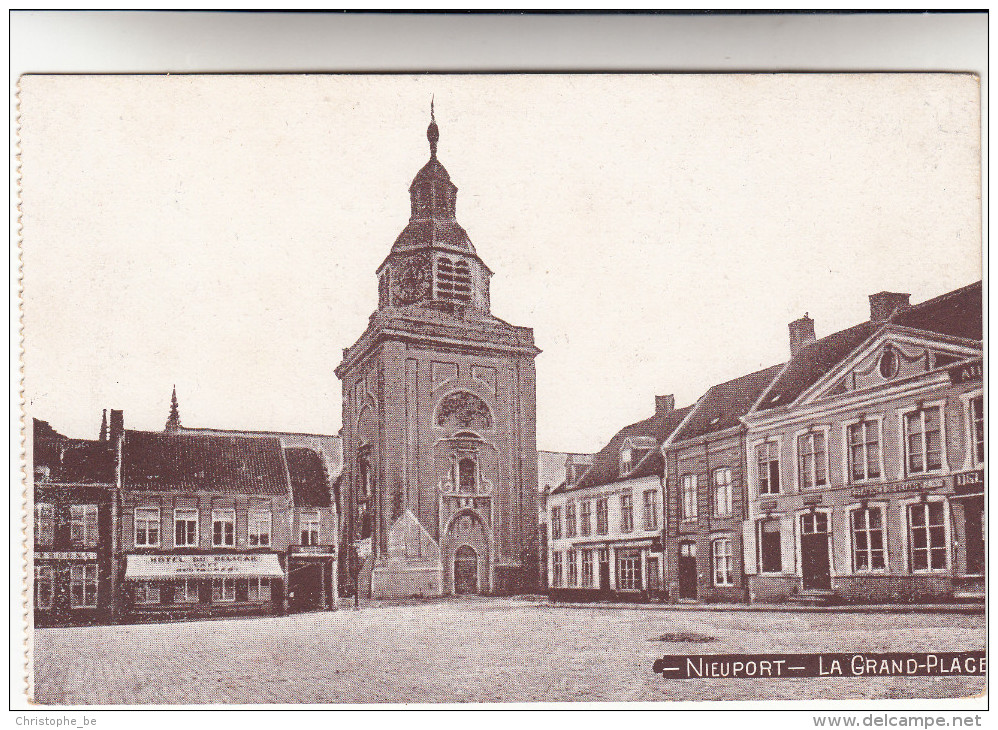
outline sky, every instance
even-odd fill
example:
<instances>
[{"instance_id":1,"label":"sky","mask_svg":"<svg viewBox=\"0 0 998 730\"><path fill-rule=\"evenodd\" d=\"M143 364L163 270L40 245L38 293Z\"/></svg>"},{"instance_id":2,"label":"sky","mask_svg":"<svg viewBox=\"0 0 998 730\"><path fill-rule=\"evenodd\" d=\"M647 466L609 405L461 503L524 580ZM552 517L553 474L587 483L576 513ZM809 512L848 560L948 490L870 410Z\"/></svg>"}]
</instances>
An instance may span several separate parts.
<instances>
[{"instance_id":1,"label":"sky","mask_svg":"<svg viewBox=\"0 0 998 730\"><path fill-rule=\"evenodd\" d=\"M185 426L334 433L340 428L340 384L333 371L378 304L375 271L409 218L408 185L429 156L425 133L432 94L440 131L439 156L458 188L457 218L492 271L492 312L513 324L535 328L539 449L595 452L621 427L652 414L655 394L675 394L678 406L694 402L709 386L788 359L787 323L809 312L820 337L869 318L868 294L884 290L909 292L913 304L981 279L980 123L978 78L956 74L646 75L372 76L34 76L21 79L19 97L25 408L69 436L95 437L103 408L123 408L128 428L162 429L175 383Z\"/></svg>"}]
</instances>

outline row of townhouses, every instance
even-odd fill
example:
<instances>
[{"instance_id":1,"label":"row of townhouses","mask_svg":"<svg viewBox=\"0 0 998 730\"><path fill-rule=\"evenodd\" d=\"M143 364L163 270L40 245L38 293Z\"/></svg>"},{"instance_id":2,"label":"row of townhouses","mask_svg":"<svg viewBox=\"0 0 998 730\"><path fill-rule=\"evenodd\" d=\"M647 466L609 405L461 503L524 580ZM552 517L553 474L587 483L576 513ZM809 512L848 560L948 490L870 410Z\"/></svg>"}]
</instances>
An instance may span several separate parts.
<instances>
[{"instance_id":1,"label":"row of townhouses","mask_svg":"<svg viewBox=\"0 0 998 730\"><path fill-rule=\"evenodd\" d=\"M341 460L336 436L187 429L180 425L175 393L170 417L163 432L125 430L123 412L112 409L109 423L103 419L99 439L70 439L56 432L47 422L34 420L32 447L34 472L33 593L35 625L148 620L226 615L279 613L336 607L338 526L335 487Z\"/></svg>"},{"instance_id":2,"label":"row of townhouses","mask_svg":"<svg viewBox=\"0 0 998 730\"><path fill-rule=\"evenodd\" d=\"M870 296L870 320L819 339L808 315L790 324L790 360L714 386L689 407L677 408L672 396L657 396L654 416L619 430L578 479L568 478L546 497L547 583L552 597L570 600L603 596L677 600L828 603L983 599L985 564L984 468L986 447L983 387L982 286L979 282L912 307L906 294L883 292Z\"/></svg>"}]
</instances>

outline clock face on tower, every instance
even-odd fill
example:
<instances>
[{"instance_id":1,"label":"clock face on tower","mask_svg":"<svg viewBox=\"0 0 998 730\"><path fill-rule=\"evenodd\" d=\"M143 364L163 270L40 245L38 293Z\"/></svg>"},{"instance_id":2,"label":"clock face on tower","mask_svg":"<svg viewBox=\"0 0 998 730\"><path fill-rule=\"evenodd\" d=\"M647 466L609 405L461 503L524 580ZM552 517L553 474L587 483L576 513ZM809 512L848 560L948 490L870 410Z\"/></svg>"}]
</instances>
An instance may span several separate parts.
<instances>
[{"instance_id":1,"label":"clock face on tower","mask_svg":"<svg viewBox=\"0 0 998 730\"><path fill-rule=\"evenodd\" d=\"M402 263L400 269L393 277L393 294L398 304L405 305L429 298L431 280L430 263L426 256L415 256Z\"/></svg>"}]
</instances>

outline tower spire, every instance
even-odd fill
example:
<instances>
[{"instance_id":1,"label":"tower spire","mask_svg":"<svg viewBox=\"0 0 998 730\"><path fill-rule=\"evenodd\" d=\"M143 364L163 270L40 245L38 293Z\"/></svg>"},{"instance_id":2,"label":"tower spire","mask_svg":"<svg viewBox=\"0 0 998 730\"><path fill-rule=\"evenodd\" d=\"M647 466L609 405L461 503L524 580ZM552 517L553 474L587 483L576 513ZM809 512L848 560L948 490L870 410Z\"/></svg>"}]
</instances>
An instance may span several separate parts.
<instances>
[{"instance_id":1,"label":"tower spire","mask_svg":"<svg viewBox=\"0 0 998 730\"><path fill-rule=\"evenodd\" d=\"M179 411L179 405L176 392L176 386L174 385L172 390L170 412L164 430L167 432L176 432L180 430L181 426Z\"/></svg>"},{"instance_id":2,"label":"tower spire","mask_svg":"<svg viewBox=\"0 0 998 730\"><path fill-rule=\"evenodd\" d=\"M107 441L108 437L107 409L103 409L102 414L102 418L99 435L99 441L103 442Z\"/></svg>"},{"instance_id":3,"label":"tower spire","mask_svg":"<svg viewBox=\"0 0 998 730\"><path fill-rule=\"evenodd\" d=\"M427 136L430 146L431 158L435 158L437 151L437 145L439 138L439 129L435 121L434 104L434 98L431 94L431 118L430 123L427 129Z\"/></svg>"}]
</instances>

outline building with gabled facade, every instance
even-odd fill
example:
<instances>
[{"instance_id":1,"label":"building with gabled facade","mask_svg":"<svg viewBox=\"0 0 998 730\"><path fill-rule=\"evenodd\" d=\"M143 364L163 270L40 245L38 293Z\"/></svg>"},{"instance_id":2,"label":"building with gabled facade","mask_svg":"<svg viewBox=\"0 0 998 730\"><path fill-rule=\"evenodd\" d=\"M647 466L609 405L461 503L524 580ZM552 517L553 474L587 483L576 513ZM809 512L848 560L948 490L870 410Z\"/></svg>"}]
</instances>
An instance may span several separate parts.
<instances>
[{"instance_id":1,"label":"building with gabled facade","mask_svg":"<svg viewBox=\"0 0 998 730\"><path fill-rule=\"evenodd\" d=\"M352 590L352 581L349 575L340 569L338 554L340 539L339 483L342 472L342 440L339 435L279 431L239 430L182 426L178 398L174 387L164 433L245 438L277 439L283 449L290 479L293 515L292 536L287 557L288 575L287 597L290 610L336 608L336 598L342 590Z\"/></svg>"},{"instance_id":2,"label":"building with gabled facade","mask_svg":"<svg viewBox=\"0 0 998 730\"><path fill-rule=\"evenodd\" d=\"M691 407L676 409L672 395L656 397L656 412L652 417L622 428L592 459L592 464L575 484L564 483L548 495L548 594L554 600L583 600L589 598L609 598L639 600L664 596L662 487L663 463L660 447L690 412Z\"/></svg>"},{"instance_id":3,"label":"building with gabled facade","mask_svg":"<svg viewBox=\"0 0 998 730\"><path fill-rule=\"evenodd\" d=\"M411 215L378 271L378 307L356 344L345 349L335 375L342 381L342 428L344 459L344 537L364 558L358 579L362 594L381 597L467 593L505 594L533 590L537 583L537 472L534 359L538 353L531 328L513 326L491 314L489 283L492 274L455 218L457 188L437 157L439 130L430 112L430 159L410 184Z\"/></svg>"},{"instance_id":4,"label":"building with gabled facade","mask_svg":"<svg viewBox=\"0 0 998 730\"><path fill-rule=\"evenodd\" d=\"M666 583L670 599L732 602L745 601L747 590L742 561L742 522L747 516L745 454L745 428L740 419L783 368L780 364L711 387L697 402L678 428L661 445L664 462L666 519L665 524Z\"/></svg>"},{"instance_id":5,"label":"building with gabled facade","mask_svg":"<svg viewBox=\"0 0 998 730\"><path fill-rule=\"evenodd\" d=\"M911 307L908 294L884 292L870 296L870 320L816 340L813 321L807 316L790 324L791 359L745 415L749 484L748 513L743 532L744 559L752 601L859 602L923 601L983 597L986 545L984 507L985 462L983 378L982 286L979 282Z\"/></svg>"}]
</instances>

